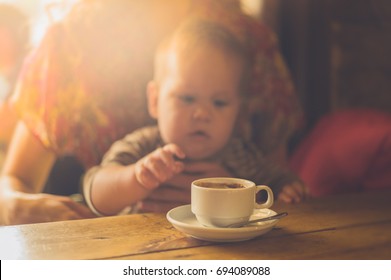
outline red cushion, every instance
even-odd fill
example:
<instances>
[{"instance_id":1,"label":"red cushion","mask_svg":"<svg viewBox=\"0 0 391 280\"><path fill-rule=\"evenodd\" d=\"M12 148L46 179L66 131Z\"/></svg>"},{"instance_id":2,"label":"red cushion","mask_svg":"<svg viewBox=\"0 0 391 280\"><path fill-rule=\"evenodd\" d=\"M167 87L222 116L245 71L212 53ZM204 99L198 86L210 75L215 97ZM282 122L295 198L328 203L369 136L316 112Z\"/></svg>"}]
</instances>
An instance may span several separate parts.
<instances>
[{"instance_id":1,"label":"red cushion","mask_svg":"<svg viewBox=\"0 0 391 280\"><path fill-rule=\"evenodd\" d=\"M319 196L356 191L391 188L391 115L377 111L353 109L338 112L328 115L321 119L314 129L300 144L290 159L290 167L299 175L309 188L312 196Z\"/></svg>"}]
</instances>

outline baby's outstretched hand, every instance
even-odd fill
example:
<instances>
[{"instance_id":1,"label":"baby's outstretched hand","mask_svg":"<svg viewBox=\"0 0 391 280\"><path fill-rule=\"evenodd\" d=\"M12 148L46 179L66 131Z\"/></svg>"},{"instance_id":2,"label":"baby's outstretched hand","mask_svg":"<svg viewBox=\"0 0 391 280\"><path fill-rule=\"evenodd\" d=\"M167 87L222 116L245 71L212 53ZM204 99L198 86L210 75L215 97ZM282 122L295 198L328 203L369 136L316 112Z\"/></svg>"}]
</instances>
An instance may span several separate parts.
<instances>
[{"instance_id":1,"label":"baby's outstretched hand","mask_svg":"<svg viewBox=\"0 0 391 280\"><path fill-rule=\"evenodd\" d=\"M278 195L278 200L288 203L297 203L302 201L306 199L308 195L308 190L306 186L300 182L295 182L284 186L281 191Z\"/></svg>"},{"instance_id":2,"label":"baby's outstretched hand","mask_svg":"<svg viewBox=\"0 0 391 280\"><path fill-rule=\"evenodd\" d=\"M157 187L168 180L174 175L179 173L183 171L184 166L183 162L176 160L179 159L184 159L185 155L183 151L175 144L168 144L163 147L157 149L143 158L139 160L136 164L135 169L135 174L138 181L144 188L151 190Z\"/></svg>"}]
</instances>

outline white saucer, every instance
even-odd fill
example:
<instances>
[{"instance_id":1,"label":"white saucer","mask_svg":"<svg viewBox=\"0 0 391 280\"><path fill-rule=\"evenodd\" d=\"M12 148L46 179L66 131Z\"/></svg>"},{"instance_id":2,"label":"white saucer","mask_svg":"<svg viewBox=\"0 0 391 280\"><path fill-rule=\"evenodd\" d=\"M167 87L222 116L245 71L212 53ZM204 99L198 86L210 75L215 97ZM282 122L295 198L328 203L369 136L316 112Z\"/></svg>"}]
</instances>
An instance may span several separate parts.
<instances>
[{"instance_id":1,"label":"white saucer","mask_svg":"<svg viewBox=\"0 0 391 280\"><path fill-rule=\"evenodd\" d=\"M198 222L195 216L191 211L191 205L184 205L175 208L169 211L166 216L169 222L177 229L197 239L216 242L232 242L248 240L266 233L271 230L278 220L274 220L256 223L241 227L242 228L223 228L205 227ZM255 209L254 213L250 218L250 220L258 218L266 217L277 214L273 210L267 209Z\"/></svg>"}]
</instances>

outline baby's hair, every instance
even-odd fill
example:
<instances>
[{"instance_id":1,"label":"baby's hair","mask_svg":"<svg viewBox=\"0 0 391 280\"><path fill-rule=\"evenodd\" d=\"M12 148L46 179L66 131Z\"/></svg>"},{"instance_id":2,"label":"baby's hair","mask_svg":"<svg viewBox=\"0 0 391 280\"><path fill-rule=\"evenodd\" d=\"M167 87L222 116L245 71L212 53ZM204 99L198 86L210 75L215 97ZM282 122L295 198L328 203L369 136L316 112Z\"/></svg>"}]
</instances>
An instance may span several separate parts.
<instances>
[{"instance_id":1,"label":"baby's hair","mask_svg":"<svg viewBox=\"0 0 391 280\"><path fill-rule=\"evenodd\" d=\"M191 54L192 51L205 45L217 48L229 56L239 60L243 63L243 72L241 81L240 90L243 94L244 87L247 83L250 64L250 60L247 52L244 46L230 31L220 24L218 23L198 18L191 18L180 25L173 34L164 40L158 47L155 58L155 72L154 77L155 81L159 81L164 78L166 66L171 52L178 52Z\"/></svg>"}]
</instances>

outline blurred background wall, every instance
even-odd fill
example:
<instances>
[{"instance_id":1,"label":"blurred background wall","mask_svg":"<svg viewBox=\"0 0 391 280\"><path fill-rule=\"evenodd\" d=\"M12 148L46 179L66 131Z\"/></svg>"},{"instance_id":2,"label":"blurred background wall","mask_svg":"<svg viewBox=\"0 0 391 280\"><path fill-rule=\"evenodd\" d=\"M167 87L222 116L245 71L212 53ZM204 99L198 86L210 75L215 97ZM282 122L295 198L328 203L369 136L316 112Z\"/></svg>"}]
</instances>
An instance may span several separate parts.
<instances>
[{"instance_id":1,"label":"blurred background wall","mask_svg":"<svg viewBox=\"0 0 391 280\"><path fill-rule=\"evenodd\" d=\"M282 51L291 72L303 104L307 119L307 129L310 129L326 113L346 108L372 108L391 113L391 1L387 0L297 0L293 1L281 0L261 0L261 10L258 16L272 27L278 34Z\"/></svg>"}]
</instances>

